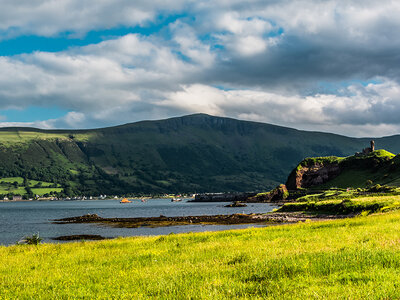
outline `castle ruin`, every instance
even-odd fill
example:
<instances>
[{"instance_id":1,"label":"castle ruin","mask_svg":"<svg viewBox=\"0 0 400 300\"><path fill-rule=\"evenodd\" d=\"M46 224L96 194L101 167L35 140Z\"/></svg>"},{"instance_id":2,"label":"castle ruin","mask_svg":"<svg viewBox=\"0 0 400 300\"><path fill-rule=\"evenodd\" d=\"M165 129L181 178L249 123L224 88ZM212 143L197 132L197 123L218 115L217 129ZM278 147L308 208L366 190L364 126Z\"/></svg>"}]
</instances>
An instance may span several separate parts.
<instances>
[{"instance_id":1,"label":"castle ruin","mask_svg":"<svg viewBox=\"0 0 400 300\"><path fill-rule=\"evenodd\" d=\"M362 152L358 152L354 154L357 156L364 155L367 155L373 152L374 150L375 152L375 144L374 140L371 140L370 143L370 147L369 147L362 149Z\"/></svg>"}]
</instances>

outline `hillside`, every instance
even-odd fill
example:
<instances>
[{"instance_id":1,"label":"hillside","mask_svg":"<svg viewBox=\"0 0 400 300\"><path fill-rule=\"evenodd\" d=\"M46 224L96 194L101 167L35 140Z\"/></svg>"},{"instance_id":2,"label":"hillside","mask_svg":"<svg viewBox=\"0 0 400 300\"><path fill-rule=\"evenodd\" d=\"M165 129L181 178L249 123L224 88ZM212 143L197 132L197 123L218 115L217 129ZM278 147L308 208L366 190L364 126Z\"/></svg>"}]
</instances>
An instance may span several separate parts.
<instances>
[{"instance_id":1,"label":"hillside","mask_svg":"<svg viewBox=\"0 0 400 300\"><path fill-rule=\"evenodd\" d=\"M251 122L199 114L157 121L146 121L102 129L86 130L42 130L31 128L0 128L0 178L19 177L62 185L67 195L86 194L158 193L231 191L258 191L267 190L284 181L292 169L305 157L322 156L350 156L367 145L370 138L360 139L325 133L303 131L261 123ZM376 145L395 153L400 152L400 135L375 139Z\"/></svg>"},{"instance_id":2,"label":"hillside","mask_svg":"<svg viewBox=\"0 0 400 300\"><path fill-rule=\"evenodd\" d=\"M400 155L395 155L385 150L377 150L367 155L355 155L347 157L324 157L308 158L304 160L292 171L287 180L286 185L289 190L295 190L299 188L321 189L334 188L345 188L349 187L356 188L363 188L377 184L381 185L400 186Z\"/></svg>"}]
</instances>

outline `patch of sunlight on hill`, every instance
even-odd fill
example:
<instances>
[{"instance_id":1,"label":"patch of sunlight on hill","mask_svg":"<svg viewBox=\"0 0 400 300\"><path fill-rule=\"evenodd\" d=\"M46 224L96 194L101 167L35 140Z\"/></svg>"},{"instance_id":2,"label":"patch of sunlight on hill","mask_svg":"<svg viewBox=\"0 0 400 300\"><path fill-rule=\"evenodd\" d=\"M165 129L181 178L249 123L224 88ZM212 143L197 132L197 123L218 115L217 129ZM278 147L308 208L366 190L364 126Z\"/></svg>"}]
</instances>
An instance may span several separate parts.
<instances>
[{"instance_id":1,"label":"patch of sunlight on hill","mask_svg":"<svg viewBox=\"0 0 400 300\"><path fill-rule=\"evenodd\" d=\"M383 149L378 149L380 150L375 150L371 155L378 157L388 157L392 158L395 157L395 154L392 153Z\"/></svg>"},{"instance_id":2,"label":"patch of sunlight on hill","mask_svg":"<svg viewBox=\"0 0 400 300\"><path fill-rule=\"evenodd\" d=\"M57 139L62 140L67 140L72 139L76 141L88 141L90 137L94 136L94 133L74 133L62 132L58 133L48 132L50 133L45 132L41 132L27 131L18 130L16 131L0 131L0 143L6 145L10 145L14 143L22 143L40 139L43 140L53 140Z\"/></svg>"}]
</instances>

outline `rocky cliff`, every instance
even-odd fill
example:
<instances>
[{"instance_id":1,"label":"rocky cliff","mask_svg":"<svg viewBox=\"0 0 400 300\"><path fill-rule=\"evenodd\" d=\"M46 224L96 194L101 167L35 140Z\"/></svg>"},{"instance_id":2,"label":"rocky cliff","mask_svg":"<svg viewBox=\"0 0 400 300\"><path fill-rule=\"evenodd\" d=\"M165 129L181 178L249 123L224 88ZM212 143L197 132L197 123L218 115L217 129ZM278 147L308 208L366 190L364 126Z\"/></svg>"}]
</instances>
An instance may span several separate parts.
<instances>
[{"instance_id":1,"label":"rocky cliff","mask_svg":"<svg viewBox=\"0 0 400 300\"><path fill-rule=\"evenodd\" d=\"M289 193L285 185L281 184L274 189L268 192L264 193L260 193L247 199L247 202L281 202L285 200L286 200L289 195Z\"/></svg>"},{"instance_id":2,"label":"rocky cliff","mask_svg":"<svg viewBox=\"0 0 400 300\"><path fill-rule=\"evenodd\" d=\"M377 150L363 155L355 155L347 157L337 157L333 156L325 157L308 158L302 161L290 174L287 180L286 185L287 189L291 191L318 186L322 188L337 187L341 188L352 187L362 188L372 182L382 184L394 186L399 186L400 182L400 155L396 156L388 151L382 150Z\"/></svg>"},{"instance_id":3,"label":"rocky cliff","mask_svg":"<svg viewBox=\"0 0 400 300\"><path fill-rule=\"evenodd\" d=\"M286 185L287 189L292 190L296 190L300 188L308 188L314 186L320 185L331 180L336 177L341 173L341 169L337 158L330 157L325 159L324 158L316 159L307 159L302 162L299 166L292 171L287 180Z\"/></svg>"}]
</instances>

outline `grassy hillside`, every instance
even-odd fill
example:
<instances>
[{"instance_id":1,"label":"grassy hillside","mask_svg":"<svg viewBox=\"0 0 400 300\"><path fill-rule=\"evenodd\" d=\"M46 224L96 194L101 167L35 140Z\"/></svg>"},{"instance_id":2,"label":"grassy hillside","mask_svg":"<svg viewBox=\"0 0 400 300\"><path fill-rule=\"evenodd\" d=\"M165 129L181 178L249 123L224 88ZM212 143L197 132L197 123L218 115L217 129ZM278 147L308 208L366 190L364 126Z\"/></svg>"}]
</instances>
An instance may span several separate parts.
<instances>
[{"instance_id":1,"label":"grassy hillside","mask_svg":"<svg viewBox=\"0 0 400 300\"><path fill-rule=\"evenodd\" d=\"M95 194L201 192L226 191L258 191L267 190L284 181L291 170L305 157L334 155L339 156L350 156L368 145L370 139L357 139L331 134L301 131L262 123L249 122L200 114L158 121L146 121L109 128L90 130L40 130L29 128L0 128L0 177L22 177L59 184L65 188L67 194ZM375 139L377 146L385 148L394 153L400 152L400 136Z\"/></svg>"},{"instance_id":2,"label":"grassy hillside","mask_svg":"<svg viewBox=\"0 0 400 300\"><path fill-rule=\"evenodd\" d=\"M347 196L342 195L338 197L329 197L326 192L322 195L309 195L296 199L296 202L286 203L278 210L281 212L309 212L321 214L361 214L365 215L377 212L385 212L400 209L400 191L398 190L391 195L389 194L377 196L361 196L356 193L347 192Z\"/></svg>"},{"instance_id":3,"label":"grassy hillside","mask_svg":"<svg viewBox=\"0 0 400 300\"><path fill-rule=\"evenodd\" d=\"M302 166L318 163L323 164L321 165L335 163L339 165L341 171L338 176L321 185L314 186L310 189L345 188L349 187L356 188L363 188L370 187L377 184L381 185L400 186L400 155L395 155L385 150L377 150L365 156L333 157L325 157L307 158L298 165L296 169L302 168Z\"/></svg>"},{"instance_id":4,"label":"grassy hillside","mask_svg":"<svg viewBox=\"0 0 400 300\"><path fill-rule=\"evenodd\" d=\"M99 242L83 242L67 244L51 244L35 246L20 246L0 247L0 298L11 299L87 298L150 299L154 298L173 299L297 299L394 299L399 298L400 254L399 234L400 228L400 211L351 219L319 222L254 229L208 233L194 233L153 237L126 238Z\"/></svg>"}]
</instances>

